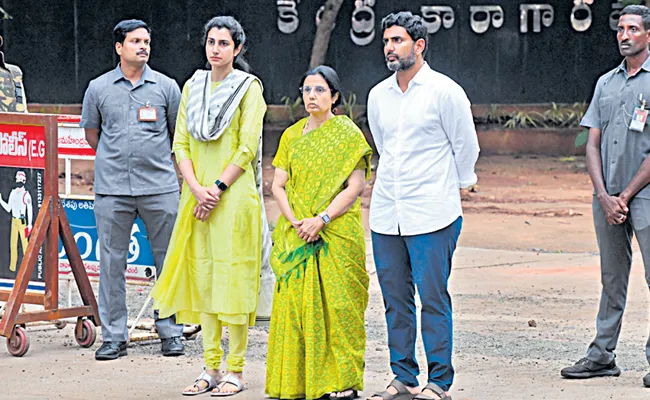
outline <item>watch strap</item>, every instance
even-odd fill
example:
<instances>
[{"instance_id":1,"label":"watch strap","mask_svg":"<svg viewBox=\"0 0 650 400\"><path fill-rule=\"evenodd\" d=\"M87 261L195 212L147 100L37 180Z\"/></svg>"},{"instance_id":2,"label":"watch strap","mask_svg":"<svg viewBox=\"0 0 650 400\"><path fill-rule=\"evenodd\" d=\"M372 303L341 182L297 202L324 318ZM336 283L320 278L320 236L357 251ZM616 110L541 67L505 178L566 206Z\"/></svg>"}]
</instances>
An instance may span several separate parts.
<instances>
[{"instance_id":1,"label":"watch strap","mask_svg":"<svg viewBox=\"0 0 650 400\"><path fill-rule=\"evenodd\" d=\"M216 180L215 185L222 191L226 191L224 190L228 189L228 185L221 181L220 180Z\"/></svg>"},{"instance_id":2,"label":"watch strap","mask_svg":"<svg viewBox=\"0 0 650 400\"><path fill-rule=\"evenodd\" d=\"M329 224L331 221L331 219L329 215L325 212L319 214L320 219L321 218L325 225Z\"/></svg>"}]
</instances>

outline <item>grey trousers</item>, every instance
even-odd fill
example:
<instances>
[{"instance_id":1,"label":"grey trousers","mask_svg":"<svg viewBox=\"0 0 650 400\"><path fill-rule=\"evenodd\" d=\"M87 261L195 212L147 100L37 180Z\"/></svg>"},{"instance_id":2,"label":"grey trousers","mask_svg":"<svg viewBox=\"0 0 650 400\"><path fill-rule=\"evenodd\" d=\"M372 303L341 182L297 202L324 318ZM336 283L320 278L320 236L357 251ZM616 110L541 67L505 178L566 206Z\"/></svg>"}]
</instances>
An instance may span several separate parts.
<instances>
[{"instance_id":1,"label":"grey trousers","mask_svg":"<svg viewBox=\"0 0 650 400\"><path fill-rule=\"evenodd\" d=\"M97 225L100 248L100 276L98 304L102 327L103 340L118 342L128 341L126 291L126 270L131 231L137 215L143 220L151 246L158 276L160 276L175 221L179 203L179 192L146 196L122 196L96 195L94 211ZM176 324L175 316L164 319L158 319L158 314L155 310L154 316L159 336L163 339L182 335L183 325Z\"/></svg>"},{"instance_id":2,"label":"grey trousers","mask_svg":"<svg viewBox=\"0 0 650 400\"><path fill-rule=\"evenodd\" d=\"M595 196L593 202L593 214L599 249L600 250L602 291L599 311L597 317L597 336L588 348L587 357L591 361L602 364L607 364L614 360L614 352L620 335L623 315L626 303L627 292L632 260L632 236L636 235L644 263L646 281L650 289L650 199L634 198L629 205L628 219L622 225L611 225L606 221L604 212ZM646 358L650 364L650 337L646 344Z\"/></svg>"}]
</instances>

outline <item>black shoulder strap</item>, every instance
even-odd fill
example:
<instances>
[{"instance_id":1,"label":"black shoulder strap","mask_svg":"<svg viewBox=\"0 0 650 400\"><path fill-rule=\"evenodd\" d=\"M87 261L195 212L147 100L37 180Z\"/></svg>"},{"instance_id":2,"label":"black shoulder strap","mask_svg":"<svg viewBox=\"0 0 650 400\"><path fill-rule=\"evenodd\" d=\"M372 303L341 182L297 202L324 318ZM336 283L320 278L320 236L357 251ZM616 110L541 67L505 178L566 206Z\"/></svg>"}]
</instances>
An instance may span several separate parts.
<instances>
[{"instance_id":1,"label":"black shoulder strap","mask_svg":"<svg viewBox=\"0 0 650 400\"><path fill-rule=\"evenodd\" d=\"M14 82L16 98L17 104L23 104L24 90L22 83L22 80L17 80L18 76L22 76L21 71L16 67L12 65L6 64L7 69L10 73L12 77L12 81Z\"/></svg>"}]
</instances>

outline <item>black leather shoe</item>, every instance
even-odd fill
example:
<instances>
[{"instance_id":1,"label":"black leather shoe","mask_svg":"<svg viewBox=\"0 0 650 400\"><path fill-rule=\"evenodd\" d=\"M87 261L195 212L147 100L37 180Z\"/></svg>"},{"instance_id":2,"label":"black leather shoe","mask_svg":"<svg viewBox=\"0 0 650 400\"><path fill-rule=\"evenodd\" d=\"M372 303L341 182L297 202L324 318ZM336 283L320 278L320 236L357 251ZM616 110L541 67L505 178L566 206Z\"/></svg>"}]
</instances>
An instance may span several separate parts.
<instances>
[{"instance_id":1,"label":"black leather shoe","mask_svg":"<svg viewBox=\"0 0 650 400\"><path fill-rule=\"evenodd\" d=\"M643 383L645 387L650 387L650 373L648 373L643 379Z\"/></svg>"},{"instance_id":2,"label":"black leather shoe","mask_svg":"<svg viewBox=\"0 0 650 400\"><path fill-rule=\"evenodd\" d=\"M573 379L584 379L596 377L615 376L619 376L621 373L620 369L615 365L615 360L608 364L599 364L591 361L586 358L582 358L575 365L567 367L561 370L561 375L566 378Z\"/></svg>"},{"instance_id":3,"label":"black leather shoe","mask_svg":"<svg viewBox=\"0 0 650 400\"><path fill-rule=\"evenodd\" d=\"M100 348L96 351L95 355L95 359L100 361L105 360L114 360L127 355L127 342L104 342Z\"/></svg>"},{"instance_id":4,"label":"black leather shoe","mask_svg":"<svg viewBox=\"0 0 650 400\"><path fill-rule=\"evenodd\" d=\"M169 338L161 339L162 347L162 352L163 356L179 356L184 355L184 345L181 340L181 337L173 337Z\"/></svg>"}]
</instances>

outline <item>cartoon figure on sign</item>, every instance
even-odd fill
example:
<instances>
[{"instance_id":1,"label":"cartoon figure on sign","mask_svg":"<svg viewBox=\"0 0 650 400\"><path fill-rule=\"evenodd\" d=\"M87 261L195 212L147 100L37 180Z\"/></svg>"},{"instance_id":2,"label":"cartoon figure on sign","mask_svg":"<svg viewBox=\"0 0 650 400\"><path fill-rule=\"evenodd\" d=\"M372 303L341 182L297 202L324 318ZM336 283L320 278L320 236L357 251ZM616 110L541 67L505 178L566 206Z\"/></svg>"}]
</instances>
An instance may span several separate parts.
<instances>
[{"instance_id":1,"label":"cartoon figure on sign","mask_svg":"<svg viewBox=\"0 0 650 400\"><path fill-rule=\"evenodd\" d=\"M17 171L15 180L18 186L11 191L7 202L6 203L0 194L0 205L8 212L12 215L10 242L10 249L11 253L9 269L15 273L18 256L18 239L20 236L23 254L25 253L28 242L27 238L31 232L32 228L33 216L32 199L30 193L25 189L26 175L24 171Z\"/></svg>"}]
</instances>

